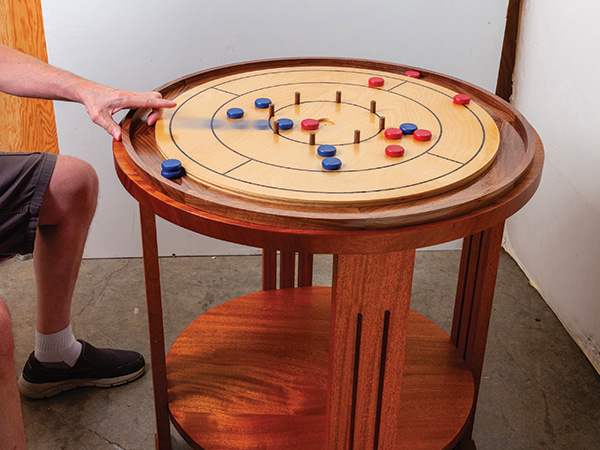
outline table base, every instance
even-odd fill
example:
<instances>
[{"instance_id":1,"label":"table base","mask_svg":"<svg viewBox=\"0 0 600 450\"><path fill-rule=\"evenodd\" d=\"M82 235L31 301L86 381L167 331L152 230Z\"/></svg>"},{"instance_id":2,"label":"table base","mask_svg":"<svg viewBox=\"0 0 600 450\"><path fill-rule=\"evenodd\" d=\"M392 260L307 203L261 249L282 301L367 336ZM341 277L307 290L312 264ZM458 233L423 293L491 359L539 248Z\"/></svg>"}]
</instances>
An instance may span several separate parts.
<instances>
[{"instance_id":1,"label":"table base","mask_svg":"<svg viewBox=\"0 0 600 450\"><path fill-rule=\"evenodd\" d=\"M304 287L256 292L225 303L202 315L186 328L170 349L167 358L167 377L170 416L178 431L193 448L209 450L285 450L290 449L322 450L326 448L328 354L330 330L331 289L326 287ZM401 394L398 400L402 404L398 440L392 450L450 449L454 447L461 435L473 407L474 391L473 377L447 333L430 320L411 310L408 323L406 355Z\"/></svg>"}]
</instances>

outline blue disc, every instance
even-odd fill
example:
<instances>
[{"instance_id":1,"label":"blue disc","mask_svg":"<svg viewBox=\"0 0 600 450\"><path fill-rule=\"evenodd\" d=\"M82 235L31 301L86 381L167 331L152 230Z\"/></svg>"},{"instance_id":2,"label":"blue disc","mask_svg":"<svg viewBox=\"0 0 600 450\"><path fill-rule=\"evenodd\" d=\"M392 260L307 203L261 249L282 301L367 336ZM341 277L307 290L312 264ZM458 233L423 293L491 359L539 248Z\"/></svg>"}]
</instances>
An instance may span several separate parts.
<instances>
[{"instance_id":1,"label":"blue disc","mask_svg":"<svg viewBox=\"0 0 600 450\"><path fill-rule=\"evenodd\" d=\"M259 98L255 100L255 105L257 108L264 109L268 108L271 103L271 100L267 98Z\"/></svg>"},{"instance_id":2,"label":"blue disc","mask_svg":"<svg viewBox=\"0 0 600 450\"><path fill-rule=\"evenodd\" d=\"M227 111L227 116L232 119L238 119L243 117L244 113L244 111L240 108L232 108Z\"/></svg>"},{"instance_id":3,"label":"blue disc","mask_svg":"<svg viewBox=\"0 0 600 450\"><path fill-rule=\"evenodd\" d=\"M162 170L161 173L162 176L169 179L173 179L178 178L182 176L181 170L175 171L168 171Z\"/></svg>"},{"instance_id":4,"label":"blue disc","mask_svg":"<svg viewBox=\"0 0 600 450\"><path fill-rule=\"evenodd\" d=\"M280 130L288 130L292 128L294 124L292 120L284 118L282 119L278 119L279 125Z\"/></svg>"},{"instance_id":5,"label":"blue disc","mask_svg":"<svg viewBox=\"0 0 600 450\"><path fill-rule=\"evenodd\" d=\"M254 123L254 127L259 130L265 130L269 128L269 121L267 120L256 120Z\"/></svg>"},{"instance_id":6,"label":"blue disc","mask_svg":"<svg viewBox=\"0 0 600 450\"><path fill-rule=\"evenodd\" d=\"M163 161L161 165L161 167L162 171L167 172L179 172L182 166L181 162L177 159L166 159L168 160Z\"/></svg>"},{"instance_id":7,"label":"blue disc","mask_svg":"<svg viewBox=\"0 0 600 450\"><path fill-rule=\"evenodd\" d=\"M323 157L331 157L335 155L336 154L336 150L335 146L331 145L323 144L325 145L320 145L317 150L318 155L322 156Z\"/></svg>"},{"instance_id":8,"label":"blue disc","mask_svg":"<svg viewBox=\"0 0 600 450\"><path fill-rule=\"evenodd\" d=\"M230 124L231 128L239 130L247 129L250 124L245 120L236 120L236 121Z\"/></svg>"},{"instance_id":9,"label":"blue disc","mask_svg":"<svg viewBox=\"0 0 600 450\"><path fill-rule=\"evenodd\" d=\"M210 126L208 127L213 129L213 130L217 129L221 129L224 128L224 123L225 125L226 121L217 119L212 119L212 121L210 121Z\"/></svg>"},{"instance_id":10,"label":"blue disc","mask_svg":"<svg viewBox=\"0 0 600 450\"><path fill-rule=\"evenodd\" d=\"M337 170L341 167L342 163L341 162L338 158L332 157L328 157L322 160L322 167L327 170Z\"/></svg>"},{"instance_id":11,"label":"blue disc","mask_svg":"<svg viewBox=\"0 0 600 450\"><path fill-rule=\"evenodd\" d=\"M418 128L418 126L412 123L402 123L399 128L402 132L407 135L412 135Z\"/></svg>"}]
</instances>

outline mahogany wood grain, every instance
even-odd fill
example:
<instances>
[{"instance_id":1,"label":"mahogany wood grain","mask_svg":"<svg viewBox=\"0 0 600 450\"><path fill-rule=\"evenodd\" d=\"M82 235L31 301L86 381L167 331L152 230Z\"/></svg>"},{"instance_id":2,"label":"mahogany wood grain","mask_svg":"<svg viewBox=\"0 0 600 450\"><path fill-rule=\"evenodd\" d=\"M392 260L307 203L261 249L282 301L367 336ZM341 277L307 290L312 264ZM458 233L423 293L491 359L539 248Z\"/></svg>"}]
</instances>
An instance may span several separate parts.
<instances>
[{"instance_id":1,"label":"mahogany wood grain","mask_svg":"<svg viewBox=\"0 0 600 450\"><path fill-rule=\"evenodd\" d=\"M496 279L499 262L504 226L502 222L483 232L464 238L457 290L451 337L474 376L475 390L475 405L477 400L484 358ZM462 440L470 441L472 432L475 409L475 406L467 428Z\"/></svg>"},{"instance_id":2,"label":"mahogany wood grain","mask_svg":"<svg viewBox=\"0 0 600 450\"><path fill-rule=\"evenodd\" d=\"M308 253L302 253L302 252L298 254L298 278L297 287L303 287L312 286L313 280L313 255Z\"/></svg>"},{"instance_id":3,"label":"mahogany wood grain","mask_svg":"<svg viewBox=\"0 0 600 450\"><path fill-rule=\"evenodd\" d=\"M54 153L58 153L58 143L54 110L52 101L26 98L21 98L0 93L0 121L3 127L0 136L0 151L18 152L23 151L42 151ZM8 46L35 57L45 62L48 61L40 0L17 1L13 0L0 0L0 42Z\"/></svg>"},{"instance_id":4,"label":"mahogany wood grain","mask_svg":"<svg viewBox=\"0 0 600 450\"><path fill-rule=\"evenodd\" d=\"M171 450L170 431L168 417L168 402L166 380L165 348L161 290L155 215L144 206L140 204L140 212L146 292L151 356L153 389L155 400L155 416L157 428L157 449L164 450Z\"/></svg>"},{"instance_id":5,"label":"mahogany wood grain","mask_svg":"<svg viewBox=\"0 0 600 450\"><path fill-rule=\"evenodd\" d=\"M296 286L301 287L311 286L313 274L313 255L305 253L298 253L297 279L294 272L295 266L296 252L287 252L282 252L280 258L280 288L288 288ZM263 249L262 255L263 273L263 290L277 289L277 251L272 249Z\"/></svg>"},{"instance_id":6,"label":"mahogany wood grain","mask_svg":"<svg viewBox=\"0 0 600 450\"><path fill-rule=\"evenodd\" d=\"M280 251L280 288L284 289L287 288L291 288L295 286L295 260L296 256L295 252L289 251Z\"/></svg>"},{"instance_id":7,"label":"mahogany wood grain","mask_svg":"<svg viewBox=\"0 0 600 450\"><path fill-rule=\"evenodd\" d=\"M286 450L290 449L321 450L326 448L326 410L331 289L322 286L293 289L262 291L227 302L202 315L183 331L169 352L167 359L170 411L174 424L192 448L211 450ZM398 450L447 449L455 444L472 407L473 387L472 377L447 334L431 321L411 310L408 324L405 365L401 392L396 393L395 401L399 406L400 415L394 431L399 437ZM354 450L373 448L360 446L356 443Z\"/></svg>"},{"instance_id":8,"label":"mahogany wood grain","mask_svg":"<svg viewBox=\"0 0 600 450\"><path fill-rule=\"evenodd\" d=\"M513 182L512 189L499 199L489 202L482 201L479 208L463 215L433 222L399 228L381 229L365 228L353 231L340 223L339 227L314 223L310 220L311 227L305 227L306 223L295 219L293 213L290 219L268 225L254 222L252 214L245 219L227 216L236 216L235 212L227 208L215 213L187 204L178 196L172 197L164 190L153 183L151 178L130 159L122 142L113 141L116 172L124 186L139 202L150 208L158 215L184 228L215 238L262 248L280 248L312 253L367 253L397 251L439 244L477 233L517 212L534 194L540 182L544 156L541 142L538 138L530 169L524 178ZM399 207L396 214L401 216L404 210Z\"/></svg>"},{"instance_id":9,"label":"mahogany wood grain","mask_svg":"<svg viewBox=\"0 0 600 450\"><path fill-rule=\"evenodd\" d=\"M335 255L334 260L334 278L329 359L329 382L328 437L329 449L394 449L398 439L398 423L401 405L399 401L403 370L405 342L415 254L413 250L397 253L358 255Z\"/></svg>"},{"instance_id":10,"label":"mahogany wood grain","mask_svg":"<svg viewBox=\"0 0 600 450\"><path fill-rule=\"evenodd\" d=\"M262 289L266 290L277 289L277 251L273 249L263 249L262 254Z\"/></svg>"}]
</instances>

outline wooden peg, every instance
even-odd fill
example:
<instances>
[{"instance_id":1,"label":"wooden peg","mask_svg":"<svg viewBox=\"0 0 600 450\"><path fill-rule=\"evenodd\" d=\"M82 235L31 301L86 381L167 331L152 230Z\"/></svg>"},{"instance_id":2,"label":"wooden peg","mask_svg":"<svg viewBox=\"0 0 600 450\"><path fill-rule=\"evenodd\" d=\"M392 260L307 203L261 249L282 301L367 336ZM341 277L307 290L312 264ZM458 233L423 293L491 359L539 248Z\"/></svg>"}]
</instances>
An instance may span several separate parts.
<instances>
[{"instance_id":1,"label":"wooden peg","mask_svg":"<svg viewBox=\"0 0 600 450\"><path fill-rule=\"evenodd\" d=\"M300 104L300 92L295 92L295 104L298 105Z\"/></svg>"},{"instance_id":2,"label":"wooden peg","mask_svg":"<svg viewBox=\"0 0 600 450\"><path fill-rule=\"evenodd\" d=\"M355 130L354 133L354 144L356 144L360 143L360 130Z\"/></svg>"},{"instance_id":3,"label":"wooden peg","mask_svg":"<svg viewBox=\"0 0 600 450\"><path fill-rule=\"evenodd\" d=\"M375 114L376 112L376 102L377 101L373 100L371 102L370 110L372 114Z\"/></svg>"},{"instance_id":4,"label":"wooden peg","mask_svg":"<svg viewBox=\"0 0 600 450\"><path fill-rule=\"evenodd\" d=\"M315 145L315 132L310 132L309 139L309 145Z\"/></svg>"},{"instance_id":5,"label":"wooden peg","mask_svg":"<svg viewBox=\"0 0 600 450\"><path fill-rule=\"evenodd\" d=\"M273 130L274 134L279 134L279 121L274 121L273 126Z\"/></svg>"},{"instance_id":6,"label":"wooden peg","mask_svg":"<svg viewBox=\"0 0 600 450\"><path fill-rule=\"evenodd\" d=\"M269 106L269 120L272 117L274 117L274 105L272 102Z\"/></svg>"},{"instance_id":7,"label":"wooden peg","mask_svg":"<svg viewBox=\"0 0 600 450\"><path fill-rule=\"evenodd\" d=\"M342 92L340 91L336 91L336 103L341 103L341 98Z\"/></svg>"},{"instance_id":8,"label":"wooden peg","mask_svg":"<svg viewBox=\"0 0 600 450\"><path fill-rule=\"evenodd\" d=\"M385 127L385 117L383 116L381 116L379 122L379 129L380 131L384 129Z\"/></svg>"}]
</instances>

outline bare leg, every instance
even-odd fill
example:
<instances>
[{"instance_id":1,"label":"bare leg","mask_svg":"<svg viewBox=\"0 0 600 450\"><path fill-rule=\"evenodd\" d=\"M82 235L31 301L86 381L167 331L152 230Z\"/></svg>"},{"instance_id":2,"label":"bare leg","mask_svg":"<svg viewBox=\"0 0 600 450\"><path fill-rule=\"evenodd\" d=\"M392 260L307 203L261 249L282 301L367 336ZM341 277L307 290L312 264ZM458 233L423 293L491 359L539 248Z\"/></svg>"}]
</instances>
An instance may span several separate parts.
<instances>
[{"instance_id":1,"label":"bare leg","mask_svg":"<svg viewBox=\"0 0 600 450\"><path fill-rule=\"evenodd\" d=\"M51 334L66 328L70 323L71 301L89 228L96 208L98 191L98 182L96 174L92 167L84 161L61 154L58 159L41 208L34 253L34 267L37 289L37 309L36 328L40 333Z\"/></svg>"},{"instance_id":2,"label":"bare leg","mask_svg":"<svg viewBox=\"0 0 600 450\"><path fill-rule=\"evenodd\" d=\"M78 159L59 156L41 207L34 251L34 267L37 289L36 348L28 360L18 381L18 386L22 395L32 398L41 398L53 396L70 389L86 386L111 387L135 380L145 372L145 360L141 354L132 351L96 348L84 341L76 341L70 329L71 302L89 229L96 207L98 188L97 176L91 166Z\"/></svg>"},{"instance_id":3,"label":"bare leg","mask_svg":"<svg viewBox=\"0 0 600 450\"><path fill-rule=\"evenodd\" d=\"M0 440L3 448L18 450L26 450L26 445L24 427L22 417L20 399L17 387L14 362L14 345L10 317L8 309L4 301L0 298L0 403L2 406L0 409Z\"/></svg>"}]
</instances>

